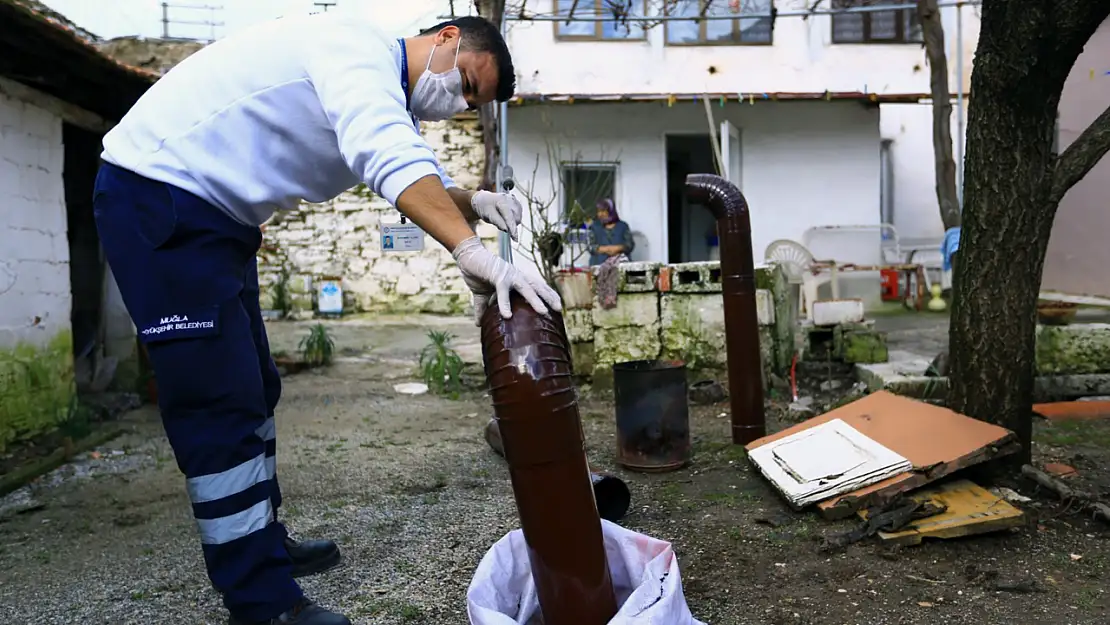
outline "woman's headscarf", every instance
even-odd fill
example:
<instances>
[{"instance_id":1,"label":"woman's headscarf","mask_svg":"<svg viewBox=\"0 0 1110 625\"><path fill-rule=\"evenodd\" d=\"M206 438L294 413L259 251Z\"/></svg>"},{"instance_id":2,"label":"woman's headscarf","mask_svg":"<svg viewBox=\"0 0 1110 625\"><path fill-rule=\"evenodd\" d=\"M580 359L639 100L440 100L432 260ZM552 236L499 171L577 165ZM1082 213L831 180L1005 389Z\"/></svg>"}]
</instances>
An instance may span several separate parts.
<instances>
[{"instance_id":1,"label":"woman's headscarf","mask_svg":"<svg viewBox=\"0 0 1110 625\"><path fill-rule=\"evenodd\" d=\"M606 224L612 224L620 220L613 200L606 198L598 201L596 205L596 210L605 210L608 214L608 219L603 222Z\"/></svg>"}]
</instances>

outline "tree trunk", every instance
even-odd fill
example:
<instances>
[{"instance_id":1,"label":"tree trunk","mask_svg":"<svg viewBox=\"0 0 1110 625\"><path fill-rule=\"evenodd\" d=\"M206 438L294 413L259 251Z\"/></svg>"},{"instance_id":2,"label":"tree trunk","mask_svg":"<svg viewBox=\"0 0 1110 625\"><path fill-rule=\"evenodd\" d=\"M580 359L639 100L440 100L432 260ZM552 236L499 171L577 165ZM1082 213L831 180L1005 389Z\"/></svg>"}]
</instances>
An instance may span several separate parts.
<instances>
[{"instance_id":1,"label":"tree trunk","mask_svg":"<svg viewBox=\"0 0 1110 625\"><path fill-rule=\"evenodd\" d=\"M1074 184L1110 147L1110 134L1092 126L1058 160L1052 152L1055 118L1065 80L1086 42L1110 12L1110 4L1100 0L1029 0L1018 6L1003 0L985 0L982 6L981 30L971 85L975 103L969 110L963 220L950 332L950 407L959 412L1013 429L1024 448L1013 460L1017 467L1031 458L1032 404L1035 370L1035 317L1043 263L1056 208L1062 195L1061 180ZM1103 117L1110 127L1110 113Z\"/></svg>"},{"instance_id":2,"label":"tree trunk","mask_svg":"<svg viewBox=\"0 0 1110 625\"><path fill-rule=\"evenodd\" d=\"M491 103L479 108L479 121L481 129L484 149L484 160L483 171L479 187L479 190L494 191L496 184L496 169L500 159L500 147L498 139L498 125L493 110L496 105Z\"/></svg>"},{"instance_id":3,"label":"tree trunk","mask_svg":"<svg viewBox=\"0 0 1110 625\"><path fill-rule=\"evenodd\" d=\"M498 126L494 112L495 102L479 108L479 119L482 131L485 161L479 189L485 190L495 190L496 182L496 172L500 159L500 147L498 137ZM505 7L505 0L476 0L475 4L478 14L499 27L501 23Z\"/></svg>"},{"instance_id":4,"label":"tree trunk","mask_svg":"<svg viewBox=\"0 0 1110 625\"><path fill-rule=\"evenodd\" d=\"M933 121L933 142L935 163L936 191L941 217L945 230L959 226L961 218L956 182L956 165L953 155L951 128L951 93L949 82L944 31L937 0L917 0L917 9L923 32L925 48L930 69ZM964 85L958 85L957 89L962 89Z\"/></svg>"}]
</instances>

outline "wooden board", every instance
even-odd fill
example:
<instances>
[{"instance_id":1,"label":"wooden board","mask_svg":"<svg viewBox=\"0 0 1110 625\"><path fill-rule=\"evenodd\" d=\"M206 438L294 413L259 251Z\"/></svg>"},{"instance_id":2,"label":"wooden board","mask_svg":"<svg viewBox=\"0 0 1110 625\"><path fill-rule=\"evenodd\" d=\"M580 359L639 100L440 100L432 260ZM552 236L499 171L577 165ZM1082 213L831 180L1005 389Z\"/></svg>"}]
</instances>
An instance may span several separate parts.
<instances>
[{"instance_id":1,"label":"wooden board","mask_svg":"<svg viewBox=\"0 0 1110 625\"><path fill-rule=\"evenodd\" d=\"M848 518L861 509L881 505L903 493L919 488L961 469L998 457L1014 453L1020 449L1013 433L1004 428L968 417L947 409L884 391L878 391L856 401L784 430L749 443L745 448L750 451L774 441L834 419L841 419L864 435L909 460L913 466L913 470L846 494L833 497L818 504L818 511L827 519Z\"/></svg>"},{"instance_id":2,"label":"wooden board","mask_svg":"<svg viewBox=\"0 0 1110 625\"><path fill-rule=\"evenodd\" d=\"M893 545L918 545L926 538L947 539L975 535L1012 528L1022 525L1024 521L1023 512L1002 498L967 480L958 480L916 493L910 498L920 501L928 500L947 507L946 512L909 523L904 529L896 532L879 532L879 536L885 543ZM866 520L867 511L859 511L859 516Z\"/></svg>"}]
</instances>

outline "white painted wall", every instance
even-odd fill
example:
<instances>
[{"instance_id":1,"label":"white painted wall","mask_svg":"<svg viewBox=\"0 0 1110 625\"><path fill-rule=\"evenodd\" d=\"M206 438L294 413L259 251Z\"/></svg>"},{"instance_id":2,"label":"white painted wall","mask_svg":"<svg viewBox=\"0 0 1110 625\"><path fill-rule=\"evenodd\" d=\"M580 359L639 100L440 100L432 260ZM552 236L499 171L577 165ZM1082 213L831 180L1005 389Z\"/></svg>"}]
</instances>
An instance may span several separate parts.
<instances>
[{"instance_id":1,"label":"white painted wall","mask_svg":"<svg viewBox=\"0 0 1110 625\"><path fill-rule=\"evenodd\" d=\"M879 109L851 101L821 102L733 103L713 107L716 125L725 118L740 129L742 148L742 189L751 207L754 254L760 260L767 245L777 238L800 240L807 227L825 224L879 224L880 147ZM619 161L615 202L622 218L645 239L635 256L642 260L668 262L664 133L708 133L708 125L702 105L691 103L666 104L600 103L511 107L509 157L519 185L544 201L558 195L558 180L548 173L549 144L562 160ZM874 246L860 246L858 241L842 241L839 257L857 263L877 262L880 254L876 237ZM538 159L539 168L534 185L531 178Z\"/></svg>"},{"instance_id":2,"label":"white painted wall","mask_svg":"<svg viewBox=\"0 0 1110 625\"><path fill-rule=\"evenodd\" d=\"M0 349L22 342L42 345L70 326L71 300L66 212L62 174L63 164L62 119L42 108L0 93Z\"/></svg>"},{"instance_id":3,"label":"white painted wall","mask_svg":"<svg viewBox=\"0 0 1110 625\"><path fill-rule=\"evenodd\" d=\"M891 151L894 173L894 224L901 238L909 240L936 239L938 247L944 232L935 191L935 166L932 136L932 104L883 104L881 108L881 132L883 138L893 140ZM958 113L954 105L950 122L954 159L959 155L957 142L965 138L959 135ZM964 120L967 114L965 99Z\"/></svg>"},{"instance_id":4,"label":"white painted wall","mask_svg":"<svg viewBox=\"0 0 1110 625\"><path fill-rule=\"evenodd\" d=\"M777 20L771 46L666 46L663 26L649 29L646 41L556 41L554 22L510 22L508 40L517 70L519 94L572 94L794 92L855 91L884 94L929 93L929 79L924 50L920 44L831 44L831 16L821 15L808 18L784 17ZM956 53L957 10L962 12L964 82L968 85L974 48L979 32L979 7L942 8L952 86L955 90L957 70ZM537 13L552 14L555 0L536 0L528 6ZM776 5L781 12L801 8L801 0L777 0Z\"/></svg>"}]
</instances>

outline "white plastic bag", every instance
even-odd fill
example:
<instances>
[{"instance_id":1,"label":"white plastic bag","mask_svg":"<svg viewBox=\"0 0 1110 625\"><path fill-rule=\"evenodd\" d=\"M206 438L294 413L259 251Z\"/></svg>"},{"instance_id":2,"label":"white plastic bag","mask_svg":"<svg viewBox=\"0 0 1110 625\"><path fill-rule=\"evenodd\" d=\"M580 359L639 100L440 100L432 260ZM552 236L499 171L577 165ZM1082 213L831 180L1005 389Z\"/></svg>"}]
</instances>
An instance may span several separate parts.
<instances>
[{"instance_id":1,"label":"white plastic bag","mask_svg":"<svg viewBox=\"0 0 1110 625\"><path fill-rule=\"evenodd\" d=\"M706 625L693 618L684 598L678 564L670 543L628 530L602 519L604 542L619 610L608 625ZM467 592L468 615L472 625L531 625L539 622L539 604L531 574L527 547L520 529L511 532L496 543L481 560Z\"/></svg>"}]
</instances>

